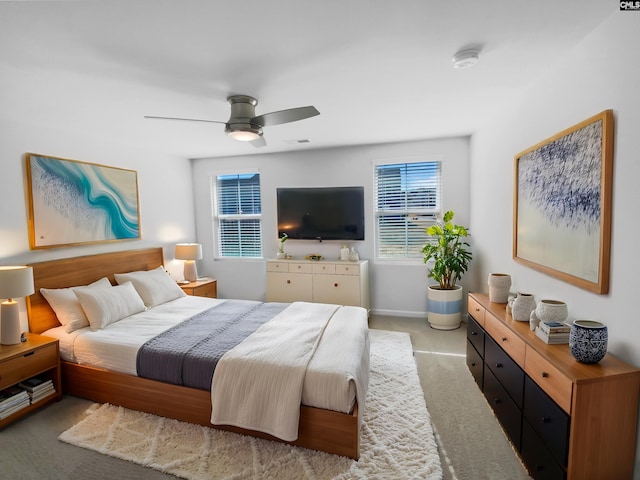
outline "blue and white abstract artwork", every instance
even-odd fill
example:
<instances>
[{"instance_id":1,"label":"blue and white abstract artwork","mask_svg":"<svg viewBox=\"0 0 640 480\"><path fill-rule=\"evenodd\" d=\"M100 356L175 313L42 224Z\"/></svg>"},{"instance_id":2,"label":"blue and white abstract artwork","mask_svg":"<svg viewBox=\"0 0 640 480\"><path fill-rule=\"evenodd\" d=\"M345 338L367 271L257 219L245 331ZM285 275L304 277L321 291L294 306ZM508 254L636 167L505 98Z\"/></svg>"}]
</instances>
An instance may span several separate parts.
<instances>
[{"instance_id":1,"label":"blue and white abstract artwork","mask_svg":"<svg viewBox=\"0 0 640 480\"><path fill-rule=\"evenodd\" d=\"M601 240L603 158L602 151L603 122L599 120L549 142L521 156L517 165L517 257L573 276L596 284L599 279Z\"/></svg>"},{"instance_id":2,"label":"blue and white abstract artwork","mask_svg":"<svg viewBox=\"0 0 640 480\"><path fill-rule=\"evenodd\" d=\"M137 176L135 171L33 154L27 154L27 165L30 182L30 241L32 249L140 238L140 229Z\"/></svg>"}]
</instances>

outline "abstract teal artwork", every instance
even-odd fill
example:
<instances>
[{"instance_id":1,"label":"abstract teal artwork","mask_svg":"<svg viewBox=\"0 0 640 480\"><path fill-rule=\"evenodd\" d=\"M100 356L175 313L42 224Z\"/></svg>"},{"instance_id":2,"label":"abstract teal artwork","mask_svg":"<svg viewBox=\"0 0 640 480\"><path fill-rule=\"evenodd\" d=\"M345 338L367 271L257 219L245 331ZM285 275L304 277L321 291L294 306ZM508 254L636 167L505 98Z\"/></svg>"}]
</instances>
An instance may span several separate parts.
<instances>
[{"instance_id":1,"label":"abstract teal artwork","mask_svg":"<svg viewBox=\"0 0 640 480\"><path fill-rule=\"evenodd\" d=\"M141 239L140 228L137 171L35 154L26 154L29 192L29 226L30 248L35 249L124 240Z\"/></svg>"}]
</instances>

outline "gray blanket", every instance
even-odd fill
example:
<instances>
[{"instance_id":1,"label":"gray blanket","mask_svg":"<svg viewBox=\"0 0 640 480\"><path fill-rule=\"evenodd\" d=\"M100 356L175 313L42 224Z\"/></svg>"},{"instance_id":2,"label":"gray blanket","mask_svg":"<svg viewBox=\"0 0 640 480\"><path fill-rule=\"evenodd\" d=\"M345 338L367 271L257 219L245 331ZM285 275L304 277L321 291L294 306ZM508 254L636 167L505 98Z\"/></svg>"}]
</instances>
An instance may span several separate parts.
<instances>
[{"instance_id":1,"label":"gray blanket","mask_svg":"<svg viewBox=\"0 0 640 480\"><path fill-rule=\"evenodd\" d=\"M228 351L240 343L262 325L286 308L290 304L280 303L266 303L244 300L228 300L223 303L204 311L149 340L139 349L137 357L137 370L138 376L164 382L210 391L214 370L221 357Z\"/></svg>"}]
</instances>

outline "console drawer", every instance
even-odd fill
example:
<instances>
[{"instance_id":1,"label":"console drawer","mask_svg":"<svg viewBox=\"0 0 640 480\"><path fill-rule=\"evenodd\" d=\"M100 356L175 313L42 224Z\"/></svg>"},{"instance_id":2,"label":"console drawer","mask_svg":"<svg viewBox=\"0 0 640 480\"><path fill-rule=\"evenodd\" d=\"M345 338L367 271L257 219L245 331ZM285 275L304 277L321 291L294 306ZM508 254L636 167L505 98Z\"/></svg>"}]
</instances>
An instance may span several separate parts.
<instances>
[{"instance_id":1,"label":"console drawer","mask_svg":"<svg viewBox=\"0 0 640 480\"><path fill-rule=\"evenodd\" d=\"M524 381L525 376L523 371L492 338L488 337L485 341L485 363L501 383L517 405L521 408L523 399Z\"/></svg>"},{"instance_id":2,"label":"console drawer","mask_svg":"<svg viewBox=\"0 0 640 480\"><path fill-rule=\"evenodd\" d=\"M490 314L485 315L485 329L490 336L506 351L521 368L524 368L525 354L525 342L514 332L497 318Z\"/></svg>"},{"instance_id":3,"label":"console drawer","mask_svg":"<svg viewBox=\"0 0 640 480\"><path fill-rule=\"evenodd\" d=\"M485 344L485 334L483 329L479 325L473 317L470 314L468 317L467 334L467 338L473 345L479 354L480 356L484 358Z\"/></svg>"},{"instance_id":4,"label":"console drawer","mask_svg":"<svg viewBox=\"0 0 640 480\"><path fill-rule=\"evenodd\" d=\"M485 363L484 374L484 394L493 411L511 440L516 450L520 451L521 445L522 412L521 411L487 366Z\"/></svg>"},{"instance_id":5,"label":"console drawer","mask_svg":"<svg viewBox=\"0 0 640 480\"><path fill-rule=\"evenodd\" d=\"M483 371L484 367L482 358L475 348L473 344L468 340L467 345L466 360L467 366L475 380L481 391L483 387Z\"/></svg>"},{"instance_id":6,"label":"console drawer","mask_svg":"<svg viewBox=\"0 0 640 480\"><path fill-rule=\"evenodd\" d=\"M572 390L573 384L571 380L565 376L555 367L545 359L531 347L527 347L525 370L528 375L566 412L571 415L571 406Z\"/></svg>"},{"instance_id":7,"label":"console drawer","mask_svg":"<svg viewBox=\"0 0 640 480\"><path fill-rule=\"evenodd\" d=\"M525 419L522 426L522 441L521 456L531 476L536 480L566 480L566 474L564 470L557 462L545 446L544 442L539 438L535 431Z\"/></svg>"},{"instance_id":8,"label":"console drawer","mask_svg":"<svg viewBox=\"0 0 640 480\"><path fill-rule=\"evenodd\" d=\"M569 417L538 385L527 376L525 380L524 407L524 416L546 445L549 450L560 464L566 466L569 440Z\"/></svg>"},{"instance_id":9,"label":"console drawer","mask_svg":"<svg viewBox=\"0 0 640 480\"><path fill-rule=\"evenodd\" d=\"M473 297L469 296L468 299L468 312L480 325L484 327L485 323L485 308L476 301Z\"/></svg>"}]
</instances>

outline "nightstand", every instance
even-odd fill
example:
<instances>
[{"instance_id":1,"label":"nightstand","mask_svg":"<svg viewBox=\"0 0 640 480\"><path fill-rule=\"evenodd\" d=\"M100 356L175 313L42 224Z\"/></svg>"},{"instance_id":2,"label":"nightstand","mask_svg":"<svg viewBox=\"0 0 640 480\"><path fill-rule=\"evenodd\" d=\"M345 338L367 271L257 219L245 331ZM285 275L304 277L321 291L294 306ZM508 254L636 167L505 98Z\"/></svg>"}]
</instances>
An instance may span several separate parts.
<instances>
[{"instance_id":1,"label":"nightstand","mask_svg":"<svg viewBox=\"0 0 640 480\"><path fill-rule=\"evenodd\" d=\"M217 280L210 278L202 278L204 279L199 279L194 282L190 282L186 284L181 284L180 286L186 294L193 296L199 296L204 297L217 298Z\"/></svg>"},{"instance_id":2,"label":"nightstand","mask_svg":"<svg viewBox=\"0 0 640 480\"><path fill-rule=\"evenodd\" d=\"M51 380L55 389L55 393L27 406L0 420L0 429L34 410L55 401L59 401L62 397L59 343L57 339L30 333L26 333L27 341L14 345L0 345L0 391L36 376L44 380Z\"/></svg>"}]
</instances>

